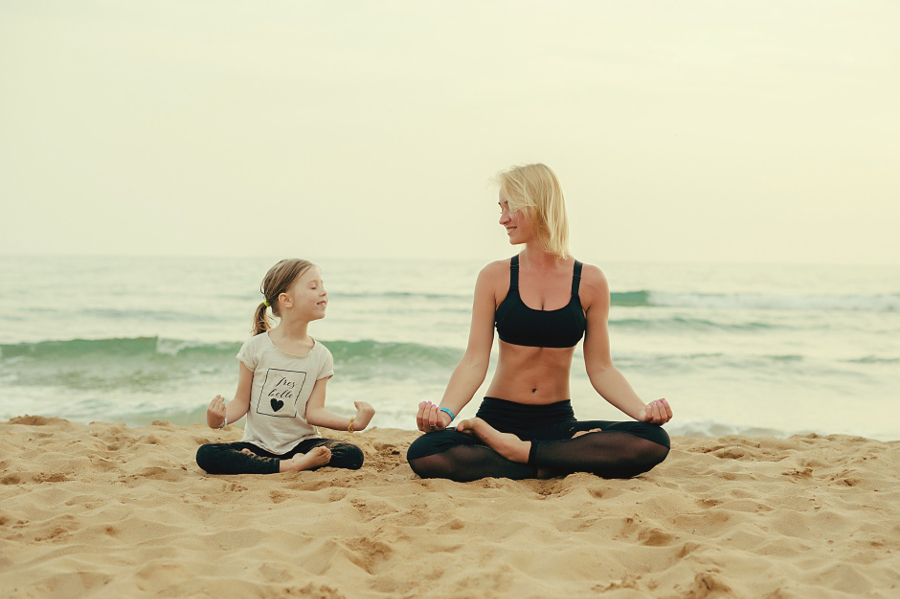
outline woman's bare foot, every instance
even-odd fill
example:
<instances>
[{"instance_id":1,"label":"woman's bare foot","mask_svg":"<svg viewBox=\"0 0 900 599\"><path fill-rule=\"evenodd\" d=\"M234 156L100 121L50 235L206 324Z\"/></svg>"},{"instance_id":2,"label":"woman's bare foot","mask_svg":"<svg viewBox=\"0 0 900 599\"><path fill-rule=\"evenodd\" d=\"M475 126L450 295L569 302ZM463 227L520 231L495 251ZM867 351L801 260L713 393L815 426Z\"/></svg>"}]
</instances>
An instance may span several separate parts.
<instances>
[{"instance_id":1,"label":"woman's bare foot","mask_svg":"<svg viewBox=\"0 0 900 599\"><path fill-rule=\"evenodd\" d=\"M312 449L307 454L298 454L287 460L280 460L280 472L293 471L300 471L326 465L330 462L331 456L331 451L326 447L320 446Z\"/></svg>"},{"instance_id":2,"label":"woman's bare foot","mask_svg":"<svg viewBox=\"0 0 900 599\"><path fill-rule=\"evenodd\" d=\"M457 431L475 436L484 442L502 456L510 461L523 464L527 463L532 442L522 440L510 433L501 433L480 418L476 417L460 421L456 427Z\"/></svg>"},{"instance_id":3,"label":"woman's bare foot","mask_svg":"<svg viewBox=\"0 0 900 599\"><path fill-rule=\"evenodd\" d=\"M602 432L602 429L598 428L594 428L596 429L591 429L587 431L580 431L575 433L572 438L577 438L583 435L590 433L598 432Z\"/></svg>"}]
</instances>

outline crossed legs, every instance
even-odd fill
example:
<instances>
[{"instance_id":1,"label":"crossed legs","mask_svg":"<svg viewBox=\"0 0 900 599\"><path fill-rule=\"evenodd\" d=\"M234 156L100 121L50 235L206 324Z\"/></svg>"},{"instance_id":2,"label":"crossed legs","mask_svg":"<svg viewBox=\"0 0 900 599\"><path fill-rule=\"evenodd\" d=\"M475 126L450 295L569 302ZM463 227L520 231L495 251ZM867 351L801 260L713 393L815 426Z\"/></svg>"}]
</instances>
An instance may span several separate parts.
<instances>
[{"instance_id":1,"label":"crossed legs","mask_svg":"<svg viewBox=\"0 0 900 599\"><path fill-rule=\"evenodd\" d=\"M198 465L209 474L268 474L281 472L314 469L325 465L340 468L357 469L362 466L364 458L362 451L354 445L328 439L311 439L302 442L285 455L272 454L252 444L243 442L206 444L199 446L196 459Z\"/></svg>"},{"instance_id":2,"label":"crossed legs","mask_svg":"<svg viewBox=\"0 0 900 599\"><path fill-rule=\"evenodd\" d=\"M576 423L571 437L551 440L524 440L511 433L500 432L480 417L459 422L457 428L424 435L409 448L408 459L413 470L422 478L437 477L460 481L468 481L486 477L522 478L547 478L581 471L590 472L605 478L630 478L649 470L664 460L668 453L668 437L662 429L639 423L591 422Z\"/></svg>"}]
</instances>

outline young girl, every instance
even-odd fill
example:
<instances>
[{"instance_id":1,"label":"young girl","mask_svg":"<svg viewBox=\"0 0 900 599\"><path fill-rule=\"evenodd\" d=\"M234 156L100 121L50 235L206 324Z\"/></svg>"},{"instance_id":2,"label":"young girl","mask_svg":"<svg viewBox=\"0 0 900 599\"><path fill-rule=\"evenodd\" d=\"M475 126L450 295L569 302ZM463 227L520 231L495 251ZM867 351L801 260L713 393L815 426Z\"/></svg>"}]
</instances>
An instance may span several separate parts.
<instances>
[{"instance_id":1,"label":"young girl","mask_svg":"<svg viewBox=\"0 0 900 599\"><path fill-rule=\"evenodd\" d=\"M239 383L234 399L228 403L218 394L210 403L207 412L207 424L212 428L221 429L247 415L242 442L206 444L199 448L196 457L197 464L209 474L263 474L311 469L327 465L333 467L359 469L365 460L362 451L354 445L320 437L316 426L351 432L364 430L376 411L367 402L355 402L356 414L350 418L338 416L324 408L327 380L333 376L333 358L329 350L307 334L309 322L325 317L327 297L319 267L305 260L287 259L279 262L268 271L260 287L265 299L257 308L253 328L254 336L243 345L237 356L240 361ZM267 307L281 320L270 330Z\"/></svg>"}]
</instances>

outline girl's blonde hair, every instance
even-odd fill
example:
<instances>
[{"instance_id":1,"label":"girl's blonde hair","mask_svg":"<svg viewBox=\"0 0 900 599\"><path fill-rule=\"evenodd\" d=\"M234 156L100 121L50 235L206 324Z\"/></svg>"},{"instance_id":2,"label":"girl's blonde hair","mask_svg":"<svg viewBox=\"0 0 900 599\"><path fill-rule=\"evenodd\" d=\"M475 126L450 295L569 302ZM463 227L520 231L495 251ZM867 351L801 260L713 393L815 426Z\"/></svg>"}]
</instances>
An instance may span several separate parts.
<instances>
[{"instance_id":1,"label":"girl's blonde hair","mask_svg":"<svg viewBox=\"0 0 900 599\"><path fill-rule=\"evenodd\" d=\"M562 259L569 258L569 228L563 193L559 182L554 172L544 164L539 163L513 167L498 174L497 179L502 195L508 203L510 212L516 212L523 210L534 228L542 249L552 255Z\"/></svg>"},{"instance_id":2,"label":"girl's blonde hair","mask_svg":"<svg viewBox=\"0 0 900 599\"><path fill-rule=\"evenodd\" d=\"M280 312L278 299L281 293L285 293L301 275L313 265L310 261L298 259L283 259L270 268L261 283L260 290L266 300L260 303L255 312L253 324L251 331L254 336L267 331L272 323L267 313L267 307L271 307L273 315L280 317Z\"/></svg>"}]
</instances>

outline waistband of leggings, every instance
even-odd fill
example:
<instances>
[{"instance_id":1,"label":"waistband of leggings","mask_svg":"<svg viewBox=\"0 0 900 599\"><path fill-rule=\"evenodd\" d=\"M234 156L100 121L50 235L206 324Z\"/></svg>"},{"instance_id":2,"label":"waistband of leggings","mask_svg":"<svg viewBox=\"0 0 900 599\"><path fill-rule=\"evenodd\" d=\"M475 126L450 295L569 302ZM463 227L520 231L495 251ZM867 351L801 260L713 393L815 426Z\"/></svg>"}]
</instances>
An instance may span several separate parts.
<instances>
[{"instance_id":1,"label":"waistband of leggings","mask_svg":"<svg viewBox=\"0 0 900 599\"><path fill-rule=\"evenodd\" d=\"M570 400L564 400L543 405L526 404L490 397L485 397L477 413L478 417L482 418L497 429L498 424L504 428L529 428L536 425L574 420L575 416Z\"/></svg>"}]
</instances>

